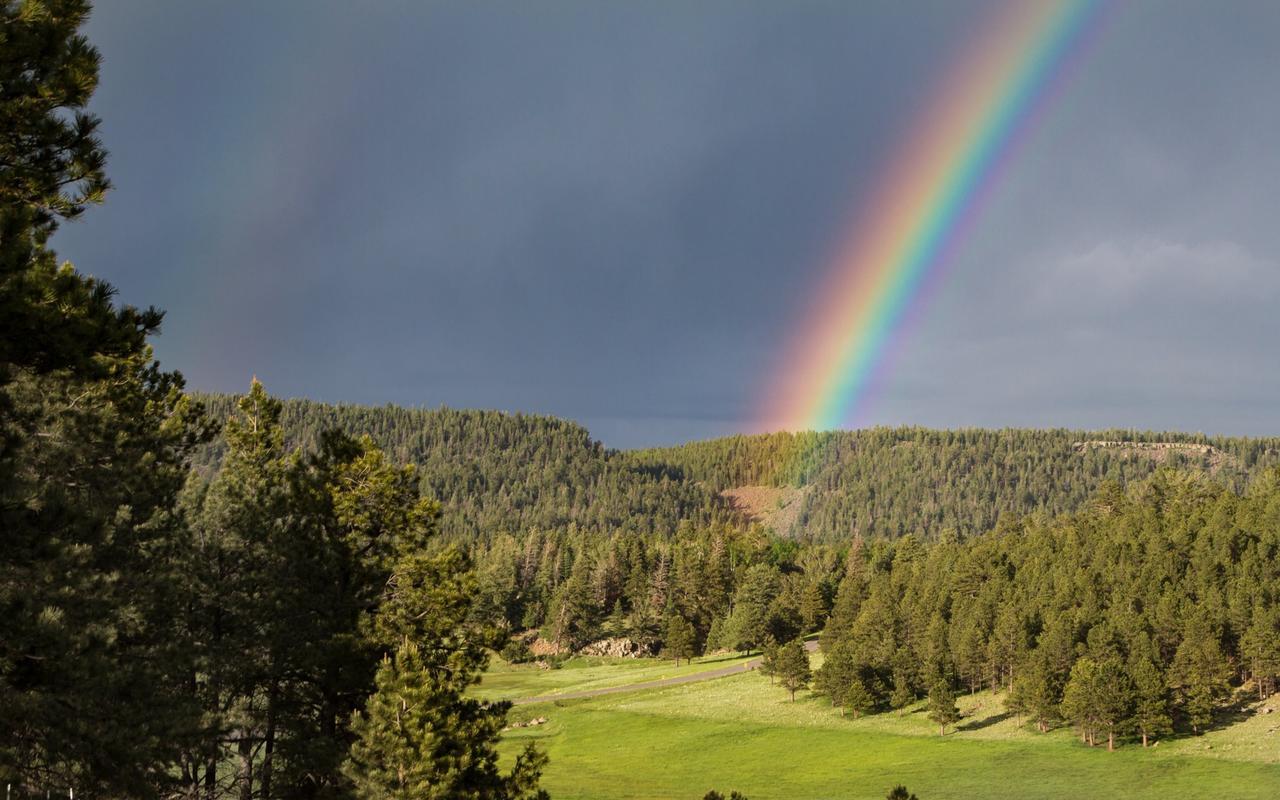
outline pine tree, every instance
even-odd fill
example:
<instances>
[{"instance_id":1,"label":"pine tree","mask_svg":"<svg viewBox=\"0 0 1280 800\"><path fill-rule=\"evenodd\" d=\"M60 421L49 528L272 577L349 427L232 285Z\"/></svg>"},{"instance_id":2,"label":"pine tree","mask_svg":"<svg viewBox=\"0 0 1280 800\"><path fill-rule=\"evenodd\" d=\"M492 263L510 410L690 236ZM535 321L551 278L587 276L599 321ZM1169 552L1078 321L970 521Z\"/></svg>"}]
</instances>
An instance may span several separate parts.
<instances>
[{"instance_id":1,"label":"pine tree","mask_svg":"<svg viewBox=\"0 0 1280 800\"><path fill-rule=\"evenodd\" d=\"M1259 699L1264 699L1274 692L1276 678L1280 673L1280 609L1258 603L1254 609L1250 623L1240 643L1240 650L1247 664L1257 688Z\"/></svg>"},{"instance_id":2,"label":"pine tree","mask_svg":"<svg viewBox=\"0 0 1280 800\"><path fill-rule=\"evenodd\" d=\"M782 646L779 651L777 671L780 683L790 694L791 701L794 702L796 692L808 686L812 677L809 655L802 640L796 639Z\"/></svg>"},{"instance_id":3,"label":"pine tree","mask_svg":"<svg viewBox=\"0 0 1280 800\"><path fill-rule=\"evenodd\" d=\"M917 697L916 685L910 665L913 659L909 652L903 647L892 657L892 689L889 702L892 708L901 709L915 702Z\"/></svg>"},{"instance_id":4,"label":"pine tree","mask_svg":"<svg viewBox=\"0 0 1280 800\"><path fill-rule=\"evenodd\" d=\"M763 563L752 566L743 577L734 596L733 607L725 627L729 646L736 650L749 652L762 646L769 632L770 614L771 605L779 590L779 580L777 567Z\"/></svg>"},{"instance_id":5,"label":"pine tree","mask_svg":"<svg viewBox=\"0 0 1280 800\"><path fill-rule=\"evenodd\" d=\"M1212 723L1214 711L1228 695L1231 667L1222 651L1218 637L1202 613L1195 613L1188 620L1181 643L1175 655L1170 671L1171 680L1181 699L1183 707L1194 731L1198 733Z\"/></svg>"},{"instance_id":6,"label":"pine tree","mask_svg":"<svg viewBox=\"0 0 1280 800\"><path fill-rule=\"evenodd\" d=\"M899 785L891 790L886 797L886 800L918 800L917 796L909 791L905 786Z\"/></svg>"},{"instance_id":7,"label":"pine tree","mask_svg":"<svg viewBox=\"0 0 1280 800\"><path fill-rule=\"evenodd\" d=\"M800 606L799 612L804 628L804 633L810 633L819 630L827 615L827 601L822 590L822 586L815 582L809 582L805 587Z\"/></svg>"},{"instance_id":8,"label":"pine tree","mask_svg":"<svg viewBox=\"0 0 1280 800\"><path fill-rule=\"evenodd\" d=\"M960 715L955 700L955 695L948 682L944 680L939 680L934 684L929 693L929 719L939 724L940 736L945 735L946 727L959 721Z\"/></svg>"},{"instance_id":9,"label":"pine tree","mask_svg":"<svg viewBox=\"0 0 1280 800\"><path fill-rule=\"evenodd\" d=\"M199 725L198 711L181 692L185 655L177 645L175 543L182 522L174 512L192 448L208 434L197 404L184 397L181 376L160 370L146 341L162 321L160 312L116 305L112 287L59 262L48 241L61 220L77 218L87 206L101 201L108 187L97 119L86 111L98 80L99 54L79 32L89 13L87 0L1 1L0 8L0 292L0 776L15 788L72 782L88 796L144 796L168 788L181 742Z\"/></svg>"},{"instance_id":10,"label":"pine tree","mask_svg":"<svg viewBox=\"0 0 1280 800\"><path fill-rule=\"evenodd\" d=\"M1133 720L1136 692L1133 684L1120 661L1114 657L1102 659L1098 670L1096 694L1094 700L1095 715L1101 727L1106 731L1108 739L1108 751L1113 751L1115 746L1115 735L1129 730Z\"/></svg>"},{"instance_id":11,"label":"pine tree","mask_svg":"<svg viewBox=\"0 0 1280 800\"><path fill-rule=\"evenodd\" d=\"M518 758L509 774L498 770L496 746L505 722L509 703L489 703L466 696L466 690L476 683L489 657L484 645L488 637L469 620L475 589L474 578L461 554L451 548L436 556L411 551L402 556L388 585L388 594L374 624L374 638L392 649L379 669L374 693L352 725L356 739L345 769L360 800L444 798L546 798L536 784L545 759L530 746Z\"/></svg>"},{"instance_id":12,"label":"pine tree","mask_svg":"<svg viewBox=\"0 0 1280 800\"><path fill-rule=\"evenodd\" d=\"M846 694L858 675L858 665L854 658L852 649L847 641L840 641L827 651L822 666L815 672L815 689L828 695L833 706L840 707L843 714L846 705Z\"/></svg>"},{"instance_id":13,"label":"pine tree","mask_svg":"<svg viewBox=\"0 0 1280 800\"><path fill-rule=\"evenodd\" d=\"M1098 691L1098 665L1092 658L1082 657L1075 662L1064 690L1061 708L1062 715L1079 727L1081 739L1092 746L1094 742L1095 727L1098 722L1096 707L1096 695Z\"/></svg>"},{"instance_id":14,"label":"pine tree","mask_svg":"<svg viewBox=\"0 0 1280 800\"><path fill-rule=\"evenodd\" d=\"M780 646L772 636L766 636L762 649L762 653L758 670L761 674L769 677L771 685L778 673Z\"/></svg>"},{"instance_id":15,"label":"pine tree","mask_svg":"<svg viewBox=\"0 0 1280 800\"><path fill-rule=\"evenodd\" d=\"M1027 713L1035 722L1039 732L1047 732L1052 725L1061 718L1061 687L1057 679L1056 673L1045 664L1045 659L1038 654L1034 654L1030 661L1017 672L1008 701L1009 708L1017 713Z\"/></svg>"},{"instance_id":16,"label":"pine tree","mask_svg":"<svg viewBox=\"0 0 1280 800\"><path fill-rule=\"evenodd\" d=\"M878 705L878 700L860 677L855 677L845 690L843 697L843 707L849 710L855 718L874 711Z\"/></svg>"},{"instance_id":17,"label":"pine tree","mask_svg":"<svg viewBox=\"0 0 1280 800\"><path fill-rule=\"evenodd\" d=\"M672 614L669 618L665 629L663 645L667 655L673 658L678 666L681 658L689 659L693 658L695 647L695 632L692 625L688 621L678 614Z\"/></svg>"},{"instance_id":18,"label":"pine tree","mask_svg":"<svg viewBox=\"0 0 1280 800\"><path fill-rule=\"evenodd\" d=\"M1141 736L1143 748L1147 747L1151 737L1172 732L1172 722L1169 712L1168 690L1165 678L1158 666L1151 659L1144 657L1137 657L1130 663L1129 674L1135 689L1134 723Z\"/></svg>"},{"instance_id":19,"label":"pine tree","mask_svg":"<svg viewBox=\"0 0 1280 800\"><path fill-rule=\"evenodd\" d=\"M274 732L272 722L280 704L281 675L286 671L281 657L292 649L285 644L293 632L295 587L286 577L291 565L293 538L302 536L292 504L291 475L299 462L285 451L280 401L269 396L256 378L223 429L228 449L221 469L206 493L194 525L188 570L191 648L194 659L191 684L209 719L210 735L230 742L235 753L224 753L203 743L187 756L189 781L217 785L224 762L236 760L235 783L242 798L250 797L261 778L257 755Z\"/></svg>"}]
</instances>

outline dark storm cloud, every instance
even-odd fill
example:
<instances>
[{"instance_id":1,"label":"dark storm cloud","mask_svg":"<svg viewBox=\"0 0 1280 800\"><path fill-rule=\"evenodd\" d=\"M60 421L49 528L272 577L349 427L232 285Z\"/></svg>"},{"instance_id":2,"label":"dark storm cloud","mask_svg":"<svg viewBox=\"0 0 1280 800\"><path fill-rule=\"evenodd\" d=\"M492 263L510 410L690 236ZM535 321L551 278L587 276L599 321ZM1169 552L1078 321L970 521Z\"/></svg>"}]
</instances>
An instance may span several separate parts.
<instances>
[{"instance_id":1,"label":"dark storm cloud","mask_svg":"<svg viewBox=\"0 0 1280 800\"><path fill-rule=\"evenodd\" d=\"M273 392L332 400L488 407L545 412L583 420L611 446L671 441L741 430L822 270L822 258L941 70L989 8L981 3L613 4L211 4L101 2L88 32L106 58L95 110L102 115L116 189L105 206L58 235L61 253L120 286L124 299L170 311L157 352L199 389L237 391L256 372ZM1280 244L1274 220L1280 192L1277 7L1270 4L1160 4L1124 4L1075 80L1018 159L919 325L905 335L868 421L949 425L1125 425L1275 433L1275 305Z\"/></svg>"}]
</instances>

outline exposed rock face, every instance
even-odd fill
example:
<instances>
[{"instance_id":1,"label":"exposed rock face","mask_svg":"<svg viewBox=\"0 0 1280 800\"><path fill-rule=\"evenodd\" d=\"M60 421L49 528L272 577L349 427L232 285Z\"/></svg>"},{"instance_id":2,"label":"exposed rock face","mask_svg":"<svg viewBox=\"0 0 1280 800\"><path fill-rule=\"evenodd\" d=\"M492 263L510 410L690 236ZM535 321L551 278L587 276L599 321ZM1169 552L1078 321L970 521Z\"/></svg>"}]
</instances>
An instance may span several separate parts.
<instances>
[{"instance_id":1,"label":"exposed rock face","mask_svg":"<svg viewBox=\"0 0 1280 800\"><path fill-rule=\"evenodd\" d=\"M577 651L582 655L602 657L629 658L647 657L652 655L652 649L631 639L619 637L599 640L591 643Z\"/></svg>"},{"instance_id":2,"label":"exposed rock face","mask_svg":"<svg viewBox=\"0 0 1280 800\"><path fill-rule=\"evenodd\" d=\"M1074 442L1073 447L1078 452L1099 449L1117 450L1125 455L1146 457L1158 463L1166 463L1171 455L1178 454L1191 458L1198 458L1205 462L1211 470L1216 472L1224 466L1237 466L1237 461L1233 456L1207 444L1183 442L1141 442L1106 440Z\"/></svg>"},{"instance_id":3,"label":"exposed rock face","mask_svg":"<svg viewBox=\"0 0 1280 800\"><path fill-rule=\"evenodd\" d=\"M541 637L537 630L530 630L515 635L514 638L524 643L529 649L532 655L539 658L564 654L568 651L559 644Z\"/></svg>"}]
</instances>

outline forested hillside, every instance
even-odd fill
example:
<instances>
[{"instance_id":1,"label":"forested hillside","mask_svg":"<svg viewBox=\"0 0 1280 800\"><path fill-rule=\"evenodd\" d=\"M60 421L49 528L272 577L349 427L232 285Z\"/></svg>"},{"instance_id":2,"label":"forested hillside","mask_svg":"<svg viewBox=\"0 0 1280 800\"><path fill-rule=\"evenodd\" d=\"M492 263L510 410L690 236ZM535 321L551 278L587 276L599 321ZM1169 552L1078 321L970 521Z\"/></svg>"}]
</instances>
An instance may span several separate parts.
<instances>
[{"instance_id":1,"label":"forested hillside","mask_svg":"<svg viewBox=\"0 0 1280 800\"><path fill-rule=\"evenodd\" d=\"M1163 465L1207 473L1223 485L1240 491L1261 468L1280 463L1280 438L1254 439L1127 431L1082 432L1063 430L932 430L915 427L838 432L741 436L631 453L634 461L706 484L719 491L745 486L808 487L794 498L801 506L776 533L806 540L847 541L852 535L897 537L908 533L932 537L949 530L961 534L980 533L993 527L1002 515L1019 516L1034 512L1061 514L1077 509L1091 494L1108 481L1125 485L1146 478Z\"/></svg>"},{"instance_id":2,"label":"forested hillside","mask_svg":"<svg viewBox=\"0 0 1280 800\"><path fill-rule=\"evenodd\" d=\"M395 460L418 465L424 491L443 502L445 535L469 539L573 527L594 533L672 534L683 524L701 528L716 522L744 523L723 492L750 485L805 489L777 502L798 504L789 514L755 513L753 518L778 536L805 541L848 542L855 534L869 537L915 535L928 539L947 531L969 536L992 528L1003 515L1073 512L1107 481L1129 486L1165 466L1203 472L1230 489L1243 490L1257 471L1280 463L1280 439L1206 437L1198 435L1125 431L872 429L836 432L742 436L643 451L608 451L579 424L551 417L483 411L324 404L305 400L285 402L284 423L290 441L310 450L324 428L369 435ZM224 420L233 405L229 395L203 396L213 419ZM207 472L216 466L222 447L216 443L200 454L197 467Z\"/></svg>"},{"instance_id":3,"label":"forested hillside","mask_svg":"<svg viewBox=\"0 0 1280 800\"><path fill-rule=\"evenodd\" d=\"M673 534L681 523L703 525L731 517L728 504L705 485L672 477L604 448L581 425L552 417L442 408L433 410L385 406L330 405L304 400L289 400L284 402L283 423L289 445L313 451L323 430L338 429L354 435L369 435L393 460L417 466L424 492L442 502L441 528L446 538L489 539L496 534L572 528L598 533ZM225 446L220 438L198 454L195 467L207 475L216 469ZM225 420L235 406L233 396L207 395L201 397L214 421Z\"/></svg>"}]
</instances>

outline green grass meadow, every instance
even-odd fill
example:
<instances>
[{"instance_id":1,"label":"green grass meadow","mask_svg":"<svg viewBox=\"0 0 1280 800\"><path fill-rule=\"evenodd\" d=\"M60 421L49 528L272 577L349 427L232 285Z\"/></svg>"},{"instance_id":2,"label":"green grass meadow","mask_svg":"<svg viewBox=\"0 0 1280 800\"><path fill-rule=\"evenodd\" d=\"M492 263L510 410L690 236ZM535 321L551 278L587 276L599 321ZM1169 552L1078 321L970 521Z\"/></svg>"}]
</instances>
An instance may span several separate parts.
<instances>
[{"instance_id":1,"label":"green grass meadow","mask_svg":"<svg viewBox=\"0 0 1280 800\"><path fill-rule=\"evenodd\" d=\"M760 674L750 673L685 685L580 700L539 703L514 708L512 720L547 717L546 725L508 731L503 746L508 756L532 740L551 756L543 782L554 798L701 798L708 789L737 790L751 798L882 798L894 784L904 783L923 800L982 798L1152 798L1278 798L1280 790L1280 714L1254 715L1203 736L1168 740L1146 750L1130 742L1112 753L1084 746L1065 728L1042 736L1005 713L1000 696L986 693L960 698L961 728L941 738L921 707L855 719L842 717L821 698L803 693L791 704L785 692ZM595 662L575 668L522 673L518 685L509 668L499 667L485 677L486 695L519 688L520 697L589 688L573 683L575 671L594 687L652 680L657 661Z\"/></svg>"},{"instance_id":2,"label":"green grass meadow","mask_svg":"<svg viewBox=\"0 0 1280 800\"><path fill-rule=\"evenodd\" d=\"M643 659L616 659L589 657L577 657L570 659L557 669L544 669L531 664L510 665L495 658L493 664L474 694L485 699L493 700L529 697L553 697L558 694L636 684L713 670L741 664L751 659L737 655L717 655L693 659L692 663L683 661L677 666L673 660Z\"/></svg>"}]
</instances>

